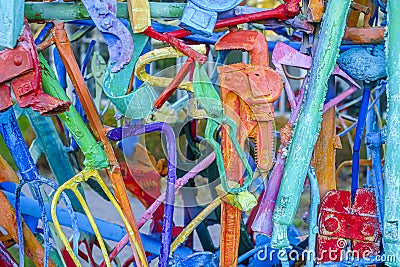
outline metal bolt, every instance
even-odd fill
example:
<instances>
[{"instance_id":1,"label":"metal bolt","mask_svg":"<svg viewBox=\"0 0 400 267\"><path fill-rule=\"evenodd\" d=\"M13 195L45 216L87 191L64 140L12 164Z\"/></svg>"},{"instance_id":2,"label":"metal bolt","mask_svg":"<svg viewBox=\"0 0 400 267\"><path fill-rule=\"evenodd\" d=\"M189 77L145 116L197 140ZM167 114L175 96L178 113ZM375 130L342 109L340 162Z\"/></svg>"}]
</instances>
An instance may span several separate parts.
<instances>
[{"instance_id":1,"label":"metal bolt","mask_svg":"<svg viewBox=\"0 0 400 267\"><path fill-rule=\"evenodd\" d=\"M17 55L15 56L14 57L14 63L16 66L20 66L22 64L23 60L22 56L21 55Z\"/></svg>"}]
</instances>

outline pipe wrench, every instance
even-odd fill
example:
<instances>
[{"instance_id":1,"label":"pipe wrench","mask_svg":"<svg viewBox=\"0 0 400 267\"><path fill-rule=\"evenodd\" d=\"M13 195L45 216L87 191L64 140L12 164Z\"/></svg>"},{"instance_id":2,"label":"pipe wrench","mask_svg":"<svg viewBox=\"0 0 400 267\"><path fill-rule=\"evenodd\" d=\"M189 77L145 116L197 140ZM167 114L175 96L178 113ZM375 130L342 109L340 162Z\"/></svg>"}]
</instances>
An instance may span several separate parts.
<instances>
[{"instance_id":1,"label":"pipe wrench","mask_svg":"<svg viewBox=\"0 0 400 267\"><path fill-rule=\"evenodd\" d=\"M256 157L256 162L260 172L265 174L272 168L274 153L274 140L272 135L274 115L273 103L281 94L283 87L282 79L279 74L269 67L268 48L267 42L265 36L256 31L249 31L245 30L230 32L222 37L215 45L215 51L239 49L244 50L249 52L250 60L250 64L240 63L218 67L218 73L220 81L221 93L222 102L226 105L225 111L229 117L234 118L237 125L239 125L239 143L243 148L247 136L255 143ZM225 154L231 148L227 145ZM231 158L236 155L230 155ZM237 172L232 170L233 173Z\"/></svg>"}]
</instances>

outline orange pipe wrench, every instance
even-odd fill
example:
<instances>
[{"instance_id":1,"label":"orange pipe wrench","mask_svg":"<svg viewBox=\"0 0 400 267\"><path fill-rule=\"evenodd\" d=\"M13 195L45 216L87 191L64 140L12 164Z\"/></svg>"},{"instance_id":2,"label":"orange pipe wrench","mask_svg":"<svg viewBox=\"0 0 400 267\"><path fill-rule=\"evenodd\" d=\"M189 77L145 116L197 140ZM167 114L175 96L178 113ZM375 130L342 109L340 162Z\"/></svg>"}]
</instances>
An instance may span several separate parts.
<instances>
[{"instance_id":1,"label":"orange pipe wrench","mask_svg":"<svg viewBox=\"0 0 400 267\"><path fill-rule=\"evenodd\" d=\"M215 50L244 50L249 52L251 64L240 63L218 67L218 73L220 82L221 96L226 115L233 119L239 127L238 138L239 143L243 148L248 137L255 143L257 167L264 178L273 165L274 148L273 135L272 135L274 115L273 103L281 94L283 87L283 82L279 74L269 67L268 46L265 36L256 31L243 30L241 31L232 31L221 38L215 45ZM236 266L237 262L240 230L241 211L227 203L223 203L221 217L221 266ZM240 160L229 139L228 132L223 128L222 133L222 144L227 176L232 181L241 182L243 171Z\"/></svg>"}]
</instances>

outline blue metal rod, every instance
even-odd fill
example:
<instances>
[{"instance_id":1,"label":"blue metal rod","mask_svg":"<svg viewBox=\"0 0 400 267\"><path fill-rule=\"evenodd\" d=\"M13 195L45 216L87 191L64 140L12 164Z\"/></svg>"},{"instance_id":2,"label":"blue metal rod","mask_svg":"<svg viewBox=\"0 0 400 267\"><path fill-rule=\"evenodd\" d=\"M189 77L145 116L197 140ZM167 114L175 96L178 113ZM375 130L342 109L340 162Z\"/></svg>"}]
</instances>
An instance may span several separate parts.
<instances>
[{"instance_id":1,"label":"blue metal rod","mask_svg":"<svg viewBox=\"0 0 400 267\"><path fill-rule=\"evenodd\" d=\"M96 41L95 40L91 40L90 44L89 45L84 59L81 66L81 74L84 75L86 70L87 64L88 66L89 59L93 50L94 46L96 43Z\"/></svg>"},{"instance_id":2,"label":"blue metal rod","mask_svg":"<svg viewBox=\"0 0 400 267\"><path fill-rule=\"evenodd\" d=\"M368 105L370 96L371 88L370 83L364 83L364 87L363 96L360 108L359 116L357 124L356 133L354 143L352 161L352 180L351 191L352 201L354 201L355 195L359 185L358 177L359 173L359 169L360 151L366 118L368 111Z\"/></svg>"},{"instance_id":3,"label":"blue metal rod","mask_svg":"<svg viewBox=\"0 0 400 267\"><path fill-rule=\"evenodd\" d=\"M368 107L368 111L372 109L373 107L377 102L383 94L385 92L386 88L386 84L383 84L379 93L374 100ZM343 136L353 129L353 128L357 126L358 119L356 122L352 124L352 125L342 132L337 135L340 137L342 137Z\"/></svg>"},{"instance_id":4,"label":"blue metal rod","mask_svg":"<svg viewBox=\"0 0 400 267\"><path fill-rule=\"evenodd\" d=\"M371 153L373 174L373 178L372 180L374 187L374 191L377 202L379 224L383 233L384 211L384 186L381 159L380 152L381 154L381 145L385 142L382 130L381 132L373 132L369 133L366 137L366 145L368 146Z\"/></svg>"}]
</instances>

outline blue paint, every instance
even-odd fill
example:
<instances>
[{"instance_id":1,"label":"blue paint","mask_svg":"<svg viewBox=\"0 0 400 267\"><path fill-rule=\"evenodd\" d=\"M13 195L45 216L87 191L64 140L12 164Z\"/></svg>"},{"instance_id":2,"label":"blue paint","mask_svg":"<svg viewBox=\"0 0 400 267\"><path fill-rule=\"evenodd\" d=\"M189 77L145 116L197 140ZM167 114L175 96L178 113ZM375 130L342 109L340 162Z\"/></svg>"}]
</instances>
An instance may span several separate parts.
<instances>
[{"instance_id":1,"label":"blue paint","mask_svg":"<svg viewBox=\"0 0 400 267\"><path fill-rule=\"evenodd\" d=\"M40 44L44 40L48 33L51 28L52 28L53 24L49 22L47 22L43 28L41 30L34 42L35 42L36 45Z\"/></svg>"},{"instance_id":2,"label":"blue paint","mask_svg":"<svg viewBox=\"0 0 400 267\"><path fill-rule=\"evenodd\" d=\"M22 179L16 190L16 196L15 205L19 247L20 264L23 266L24 260L24 239L22 231L22 223L20 201L22 187L26 184L30 185L39 203L44 232L44 266L48 267L48 260L50 253L51 244L49 238L49 227L43 198L41 194L40 187L42 184L46 184L56 190L58 187L56 183L40 175L26 145L16 119L13 107L11 107L0 113L0 132L19 170ZM76 248L79 237L78 227L76 223L76 218L70 201L64 193L62 196L72 217L73 227L73 241Z\"/></svg>"},{"instance_id":3,"label":"blue paint","mask_svg":"<svg viewBox=\"0 0 400 267\"><path fill-rule=\"evenodd\" d=\"M119 242L126 234L126 229L124 226L112 223L96 218L94 219L98 227L100 232L104 239ZM31 216L35 218L41 218L40 206L37 200L27 197L21 196L20 200L21 204L21 212L22 214ZM140 233L141 238L146 252L153 253L151 254L159 255L160 243L160 239L144 234ZM79 228L79 231L85 232L94 236L93 230L85 214L75 213ZM57 216L62 226L71 227L72 223L68 212L66 209L57 207ZM174 253L179 255L182 257L190 256L193 251L184 247L179 247ZM15 207L16 196L14 193L2 190L11 204ZM48 203L44 205L48 222L52 222L51 213L51 207ZM129 241L127 245L130 245Z\"/></svg>"},{"instance_id":4,"label":"blue paint","mask_svg":"<svg viewBox=\"0 0 400 267\"><path fill-rule=\"evenodd\" d=\"M360 151L364 128L365 123L368 110L368 106L370 95L371 89L371 85L368 83L364 83L364 88L362 100L359 114L354 142L352 161L352 178L351 191L352 201L354 201L355 195L359 185L358 177L359 173L359 169Z\"/></svg>"},{"instance_id":5,"label":"blue paint","mask_svg":"<svg viewBox=\"0 0 400 267\"><path fill-rule=\"evenodd\" d=\"M378 215L379 223L381 228L381 232L383 233L384 211L384 188L383 175L381 161L381 154L380 156L382 146L385 142L385 129L381 130L383 131L377 132L370 132L366 137L365 143L370 150L371 151L373 178L374 193L376 198L377 204Z\"/></svg>"},{"instance_id":6,"label":"blue paint","mask_svg":"<svg viewBox=\"0 0 400 267\"><path fill-rule=\"evenodd\" d=\"M174 253L172 257L168 262L168 266L173 267L190 267L195 266L214 267L218 267L219 265L219 257L216 255L210 252L199 252L191 254L189 257L184 258Z\"/></svg>"},{"instance_id":7,"label":"blue paint","mask_svg":"<svg viewBox=\"0 0 400 267\"><path fill-rule=\"evenodd\" d=\"M368 107L368 111L370 111L380 98L386 90L386 82L382 81L381 80L381 84L379 86L380 89L378 90L379 92L375 99L374 100ZM352 124L352 125L342 132L337 135L340 137L342 137L343 136L353 129L357 126L357 120L356 122Z\"/></svg>"},{"instance_id":8,"label":"blue paint","mask_svg":"<svg viewBox=\"0 0 400 267\"><path fill-rule=\"evenodd\" d=\"M242 255L238 259L239 263L251 256L250 262L249 266L256 267L272 267L277 266L281 263L278 254L279 250L270 247L271 238L265 235L259 234L256 238L256 247L248 252ZM300 239L301 233L292 225L288 227L288 238L290 243L299 254L302 252L295 247L300 243ZM295 261L291 259L288 263L292 266Z\"/></svg>"},{"instance_id":9,"label":"blue paint","mask_svg":"<svg viewBox=\"0 0 400 267\"><path fill-rule=\"evenodd\" d=\"M353 78L364 81L375 81L383 78L387 76L385 68L386 67L384 45L377 45L370 47L364 47L362 46L350 49L340 54L337 62L340 68Z\"/></svg>"},{"instance_id":10,"label":"blue paint","mask_svg":"<svg viewBox=\"0 0 400 267\"><path fill-rule=\"evenodd\" d=\"M243 1L239 0L189 0L186 5L182 15L180 26L191 31L193 33L200 34L206 36L211 36L214 30L215 23L217 22L218 13L224 12L232 9Z\"/></svg>"},{"instance_id":11,"label":"blue paint","mask_svg":"<svg viewBox=\"0 0 400 267\"><path fill-rule=\"evenodd\" d=\"M89 45L83 61L81 67L81 73L84 77L86 69L86 68L88 64L90 57L94 48L94 46L96 43L96 41L92 39Z\"/></svg>"}]
</instances>

